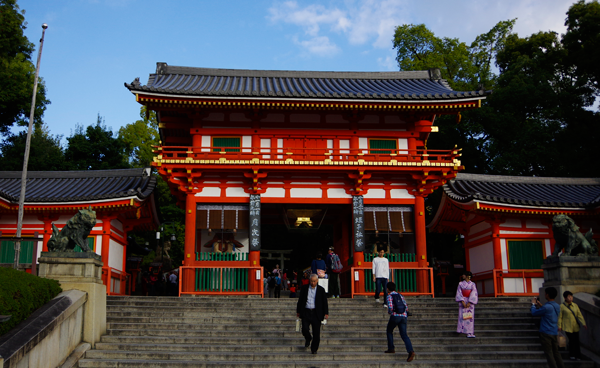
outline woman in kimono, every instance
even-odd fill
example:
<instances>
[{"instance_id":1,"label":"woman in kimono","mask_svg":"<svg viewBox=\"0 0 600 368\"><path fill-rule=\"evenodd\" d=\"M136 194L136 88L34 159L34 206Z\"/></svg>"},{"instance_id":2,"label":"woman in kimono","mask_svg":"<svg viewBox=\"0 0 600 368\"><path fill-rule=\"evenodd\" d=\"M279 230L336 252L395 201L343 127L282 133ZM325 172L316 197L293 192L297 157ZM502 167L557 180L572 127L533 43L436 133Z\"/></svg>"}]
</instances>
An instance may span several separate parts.
<instances>
[{"instance_id":1,"label":"woman in kimono","mask_svg":"<svg viewBox=\"0 0 600 368\"><path fill-rule=\"evenodd\" d=\"M474 329L474 307L478 302L478 295L475 283L471 281L472 276L472 272L465 272L465 279L459 283L455 299L459 306L457 332L467 334L467 338L475 338Z\"/></svg>"}]
</instances>

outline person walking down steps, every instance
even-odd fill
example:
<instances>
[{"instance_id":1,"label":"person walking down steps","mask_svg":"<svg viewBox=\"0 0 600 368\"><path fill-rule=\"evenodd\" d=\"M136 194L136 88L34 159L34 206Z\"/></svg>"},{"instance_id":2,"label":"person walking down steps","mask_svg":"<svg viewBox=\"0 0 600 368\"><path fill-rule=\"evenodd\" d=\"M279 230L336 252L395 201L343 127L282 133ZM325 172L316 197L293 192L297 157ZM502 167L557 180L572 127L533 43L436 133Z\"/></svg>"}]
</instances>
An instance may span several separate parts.
<instances>
[{"instance_id":1,"label":"person walking down steps","mask_svg":"<svg viewBox=\"0 0 600 368\"><path fill-rule=\"evenodd\" d=\"M310 345L312 354L316 354L319 347L320 339L320 330L322 321L328 319L328 303L324 288L318 285L318 277L315 273L310 276L310 284L302 286L297 304L297 317L302 319L302 333L305 339L305 346L307 349ZM308 328L312 326L312 337Z\"/></svg>"}]
</instances>

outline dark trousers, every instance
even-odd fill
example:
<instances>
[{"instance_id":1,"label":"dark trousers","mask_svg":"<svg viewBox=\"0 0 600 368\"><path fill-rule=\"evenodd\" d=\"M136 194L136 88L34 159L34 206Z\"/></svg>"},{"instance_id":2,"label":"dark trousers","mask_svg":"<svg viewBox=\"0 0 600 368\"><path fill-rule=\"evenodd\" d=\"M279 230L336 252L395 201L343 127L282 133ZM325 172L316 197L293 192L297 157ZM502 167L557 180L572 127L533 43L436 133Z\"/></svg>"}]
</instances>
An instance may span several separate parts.
<instances>
[{"instance_id":1,"label":"dark trousers","mask_svg":"<svg viewBox=\"0 0 600 368\"><path fill-rule=\"evenodd\" d=\"M408 353L412 353L413 349L410 338L408 336L406 331L407 329L407 318L402 316L390 316L386 331L387 335L388 350L393 351L395 350L393 339L393 331L397 325L402 339L404 342L405 346Z\"/></svg>"},{"instance_id":2,"label":"dark trousers","mask_svg":"<svg viewBox=\"0 0 600 368\"><path fill-rule=\"evenodd\" d=\"M338 279L339 281L339 274L337 273L331 272L329 275L329 283L328 287L329 295L332 296L338 296L340 295L339 286Z\"/></svg>"},{"instance_id":3,"label":"dark trousers","mask_svg":"<svg viewBox=\"0 0 600 368\"><path fill-rule=\"evenodd\" d=\"M280 295L281 287L282 286L278 285L276 287L275 285L274 293L274 297L276 298L280 298Z\"/></svg>"},{"instance_id":4,"label":"dark trousers","mask_svg":"<svg viewBox=\"0 0 600 368\"><path fill-rule=\"evenodd\" d=\"M574 357L580 359L581 357L580 346L579 335L579 331L573 333L565 332L568 339L569 355L570 357Z\"/></svg>"},{"instance_id":5,"label":"dark trousers","mask_svg":"<svg viewBox=\"0 0 600 368\"><path fill-rule=\"evenodd\" d=\"M305 309L304 314L302 317L302 333L306 341L310 341L312 339L311 347L311 351L314 352L318 350L320 341L320 335L321 321L317 318L315 310ZM312 326L312 337L309 330L309 326Z\"/></svg>"},{"instance_id":6,"label":"dark trousers","mask_svg":"<svg viewBox=\"0 0 600 368\"><path fill-rule=\"evenodd\" d=\"M565 368L560 354L558 348L558 343L556 335L550 335L540 332L540 339L543 350L546 356L547 361L550 368Z\"/></svg>"},{"instance_id":7,"label":"dark trousers","mask_svg":"<svg viewBox=\"0 0 600 368\"><path fill-rule=\"evenodd\" d=\"M387 287L388 279L386 278L376 278L376 286L375 299L379 299L380 291L381 291L381 287L383 287L384 299L384 303L388 302L387 301Z\"/></svg>"}]
</instances>

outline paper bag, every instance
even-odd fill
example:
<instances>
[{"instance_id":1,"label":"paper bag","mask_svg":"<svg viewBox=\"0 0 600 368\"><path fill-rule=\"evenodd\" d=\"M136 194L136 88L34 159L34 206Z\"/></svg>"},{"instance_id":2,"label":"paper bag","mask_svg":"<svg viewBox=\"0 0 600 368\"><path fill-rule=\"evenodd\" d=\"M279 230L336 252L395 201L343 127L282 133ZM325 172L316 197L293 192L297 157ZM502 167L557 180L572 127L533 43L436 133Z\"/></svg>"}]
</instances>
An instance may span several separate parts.
<instances>
[{"instance_id":1,"label":"paper bag","mask_svg":"<svg viewBox=\"0 0 600 368\"><path fill-rule=\"evenodd\" d=\"M565 331L559 331L558 334L557 339L558 337L558 344L559 348L566 348L567 346L567 338L565 333L563 332Z\"/></svg>"}]
</instances>

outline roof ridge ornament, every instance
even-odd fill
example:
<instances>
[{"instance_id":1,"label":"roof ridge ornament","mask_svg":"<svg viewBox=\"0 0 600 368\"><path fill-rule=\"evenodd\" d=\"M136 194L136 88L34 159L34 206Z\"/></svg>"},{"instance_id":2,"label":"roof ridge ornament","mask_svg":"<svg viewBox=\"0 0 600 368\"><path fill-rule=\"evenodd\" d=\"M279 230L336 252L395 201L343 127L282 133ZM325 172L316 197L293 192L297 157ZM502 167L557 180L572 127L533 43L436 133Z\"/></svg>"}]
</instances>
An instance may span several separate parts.
<instances>
[{"instance_id":1,"label":"roof ridge ornament","mask_svg":"<svg viewBox=\"0 0 600 368\"><path fill-rule=\"evenodd\" d=\"M441 71L440 68L432 68L428 70L430 79L433 80L438 80L442 79L441 75Z\"/></svg>"}]
</instances>

